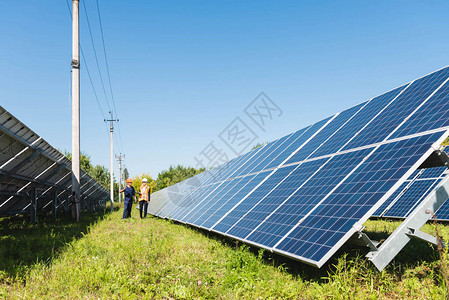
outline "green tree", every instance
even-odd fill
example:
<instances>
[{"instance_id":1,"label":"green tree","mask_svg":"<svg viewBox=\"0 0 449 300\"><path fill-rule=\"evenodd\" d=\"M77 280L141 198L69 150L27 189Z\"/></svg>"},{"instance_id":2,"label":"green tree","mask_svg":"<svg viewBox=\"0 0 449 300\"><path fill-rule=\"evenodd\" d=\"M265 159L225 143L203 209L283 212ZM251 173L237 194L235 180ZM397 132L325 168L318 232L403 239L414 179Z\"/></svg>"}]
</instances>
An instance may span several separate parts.
<instances>
[{"instance_id":1,"label":"green tree","mask_svg":"<svg viewBox=\"0 0 449 300\"><path fill-rule=\"evenodd\" d=\"M257 144L253 146L251 150L253 150L263 146L267 144L269 142L264 142L266 143L257 143Z\"/></svg>"},{"instance_id":2,"label":"green tree","mask_svg":"<svg viewBox=\"0 0 449 300\"><path fill-rule=\"evenodd\" d=\"M132 184L136 191L139 191L140 187L142 183L142 179L145 178L146 178L150 187L152 192L156 189L156 182L149 173L143 173L143 174L139 176L135 176L132 178L133 182L133 184Z\"/></svg>"},{"instance_id":3,"label":"green tree","mask_svg":"<svg viewBox=\"0 0 449 300\"><path fill-rule=\"evenodd\" d=\"M205 171L205 168L196 169L192 167L187 167L180 165L175 166L170 166L168 170L164 170L158 174L156 181L156 185L153 191L157 191L177 183L194 176Z\"/></svg>"},{"instance_id":4,"label":"green tree","mask_svg":"<svg viewBox=\"0 0 449 300\"><path fill-rule=\"evenodd\" d=\"M108 169L103 166L99 165L95 165L92 169L92 170L90 174L96 181L100 183L103 187L108 188L110 184L110 173Z\"/></svg>"},{"instance_id":5,"label":"green tree","mask_svg":"<svg viewBox=\"0 0 449 300\"><path fill-rule=\"evenodd\" d=\"M80 155L80 165L81 169L82 169L90 175L90 173L92 169L92 164L90 160L90 156L87 154L83 152L81 152ZM72 156L70 152L66 152L65 155L71 160L72 160Z\"/></svg>"},{"instance_id":6,"label":"green tree","mask_svg":"<svg viewBox=\"0 0 449 300\"><path fill-rule=\"evenodd\" d=\"M130 176L128 171L126 167L125 167L123 171L123 179L126 180Z\"/></svg>"},{"instance_id":7,"label":"green tree","mask_svg":"<svg viewBox=\"0 0 449 300\"><path fill-rule=\"evenodd\" d=\"M94 166L91 162L90 156L87 154L81 151L80 156L80 165L81 169L88 173L91 176L104 187L104 188L109 189L110 181L110 175L109 170L105 167L100 165L96 165ZM65 152L65 155L71 160L72 160L72 156L70 152Z\"/></svg>"}]
</instances>

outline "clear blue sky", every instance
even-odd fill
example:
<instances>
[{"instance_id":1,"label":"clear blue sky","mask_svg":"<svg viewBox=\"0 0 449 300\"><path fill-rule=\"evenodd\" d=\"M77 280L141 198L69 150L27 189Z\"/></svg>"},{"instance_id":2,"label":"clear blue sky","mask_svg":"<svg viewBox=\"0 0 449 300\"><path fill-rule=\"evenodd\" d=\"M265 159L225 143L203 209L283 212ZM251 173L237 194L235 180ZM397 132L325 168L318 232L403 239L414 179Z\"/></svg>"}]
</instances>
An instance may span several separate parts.
<instances>
[{"instance_id":1,"label":"clear blue sky","mask_svg":"<svg viewBox=\"0 0 449 300\"><path fill-rule=\"evenodd\" d=\"M115 151L126 153L126 164L132 176L148 171L154 177L172 164L195 165L195 158L211 142L232 157L232 153L218 136L230 122L239 116L258 136L257 142L270 141L449 64L449 1L136 1L99 0L113 91L120 122L121 142L115 143ZM31 1L1 0L0 5L0 104L58 149L71 151L71 107L69 101L69 89L71 50L71 21L65 0L53 1ZM90 155L93 163L109 167L109 136L102 115L95 98L83 63L81 69L81 149ZM283 111L283 115L268 122L265 133L247 118L243 110L263 90ZM104 115L108 110L96 66L83 6L81 6L81 42ZM102 73L108 91L107 81L95 0L85 0Z\"/></svg>"}]
</instances>

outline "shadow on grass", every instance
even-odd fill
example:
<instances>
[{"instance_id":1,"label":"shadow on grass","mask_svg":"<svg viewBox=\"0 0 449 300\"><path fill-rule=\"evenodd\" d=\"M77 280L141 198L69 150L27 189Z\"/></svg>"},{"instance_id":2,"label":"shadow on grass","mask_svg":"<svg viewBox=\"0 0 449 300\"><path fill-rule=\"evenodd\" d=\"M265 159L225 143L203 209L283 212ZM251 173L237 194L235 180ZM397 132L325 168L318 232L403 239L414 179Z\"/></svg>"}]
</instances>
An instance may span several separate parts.
<instances>
[{"instance_id":1,"label":"shadow on grass","mask_svg":"<svg viewBox=\"0 0 449 300\"><path fill-rule=\"evenodd\" d=\"M82 212L80 222L74 222L68 214L61 213L59 217L55 220L49 215L43 215L39 216L37 224L31 224L29 220L29 216L24 216L0 218L0 272L9 277L21 277L27 269L38 262L50 263L55 258L67 247L68 243L80 238L89 231L89 227L105 217L111 210L105 210L93 213Z\"/></svg>"},{"instance_id":2,"label":"shadow on grass","mask_svg":"<svg viewBox=\"0 0 449 300\"><path fill-rule=\"evenodd\" d=\"M358 264L362 262L376 274L378 271L375 266L364 257L370 249L345 243L320 269L285 256L265 250L262 257L264 263L284 270L295 277L319 283L327 282L330 275L336 273L339 260L354 261ZM391 274L401 277L406 270L416 267L423 262L430 263L439 260L439 255L435 247L421 240L412 239L400 252L392 262L388 266L385 271ZM225 236L186 224L177 222L172 220L166 220L180 226L186 226L203 235L218 241L223 244L234 249L239 249L244 243ZM381 232L367 231L366 234L373 240L379 241L388 238L390 233L386 232ZM257 257L260 250L260 248L247 244L245 247Z\"/></svg>"},{"instance_id":3,"label":"shadow on grass","mask_svg":"<svg viewBox=\"0 0 449 300\"><path fill-rule=\"evenodd\" d=\"M301 279L319 282L324 282L330 269L326 267L318 268L301 262L285 256L265 250L262 256L263 263L283 270L296 277L300 277ZM247 249L255 256L258 257L259 255L260 248L253 246L219 234L214 232L208 231L204 229L195 227L188 224L181 223L171 220L167 220L167 222L171 222L179 226L186 226L198 233L220 242L222 244L233 249L237 250L244 246ZM154 216L150 216L154 218L159 218Z\"/></svg>"}]
</instances>

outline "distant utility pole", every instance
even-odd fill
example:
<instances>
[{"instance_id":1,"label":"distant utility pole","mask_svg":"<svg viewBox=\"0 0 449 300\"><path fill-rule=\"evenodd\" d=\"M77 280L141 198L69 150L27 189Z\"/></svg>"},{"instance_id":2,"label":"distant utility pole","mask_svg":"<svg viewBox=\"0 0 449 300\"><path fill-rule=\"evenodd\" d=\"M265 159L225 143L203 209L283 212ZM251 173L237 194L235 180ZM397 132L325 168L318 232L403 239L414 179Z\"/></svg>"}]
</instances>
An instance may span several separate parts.
<instances>
[{"instance_id":1,"label":"distant utility pole","mask_svg":"<svg viewBox=\"0 0 449 300\"><path fill-rule=\"evenodd\" d=\"M121 190L122 176L122 161L125 157L125 155L120 153L121 154L117 156L117 155L115 156L119 162L119 190ZM121 195L119 192L119 203L121 203Z\"/></svg>"},{"instance_id":2,"label":"distant utility pole","mask_svg":"<svg viewBox=\"0 0 449 300\"><path fill-rule=\"evenodd\" d=\"M79 48L79 0L73 0L72 36L72 59L71 63L72 69L72 192L75 192L77 197L80 197L80 71Z\"/></svg>"},{"instance_id":3,"label":"distant utility pole","mask_svg":"<svg viewBox=\"0 0 449 300\"><path fill-rule=\"evenodd\" d=\"M111 213L113 210L113 164L113 122L118 122L119 120L113 118L113 114L110 110L111 119L104 121L110 122L110 193L111 209Z\"/></svg>"}]
</instances>

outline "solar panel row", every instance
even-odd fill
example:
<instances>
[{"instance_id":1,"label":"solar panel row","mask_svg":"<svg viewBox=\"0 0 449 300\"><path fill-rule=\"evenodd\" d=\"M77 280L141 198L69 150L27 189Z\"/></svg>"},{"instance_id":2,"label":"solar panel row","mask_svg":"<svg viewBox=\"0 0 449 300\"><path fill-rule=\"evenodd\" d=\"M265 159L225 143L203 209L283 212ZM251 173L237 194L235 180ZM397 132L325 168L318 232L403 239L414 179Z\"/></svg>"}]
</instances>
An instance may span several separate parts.
<instances>
[{"instance_id":1,"label":"solar panel row","mask_svg":"<svg viewBox=\"0 0 449 300\"><path fill-rule=\"evenodd\" d=\"M50 145L16 118L0 106L0 184L0 215L6 215L27 213L34 205L38 211L49 212L55 209L51 204L57 199L57 207L68 209L68 201L71 185L71 179L70 160L64 155ZM81 175L81 198L86 206L93 207L104 204L103 200L108 199L108 192L88 174L82 170ZM37 203L30 200L37 196Z\"/></svg>"},{"instance_id":2,"label":"solar panel row","mask_svg":"<svg viewBox=\"0 0 449 300\"><path fill-rule=\"evenodd\" d=\"M217 168L153 194L149 212L157 216L169 218L209 230L295 258L319 267L323 265L335 251L362 227L363 223L384 204L391 195L400 195L397 191L436 148L448 134L449 126L440 120L449 118L448 95L449 68L444 68L293 133L243 155Z\"/></svg>"}]
</instances>

